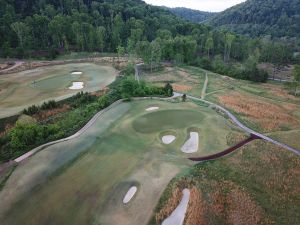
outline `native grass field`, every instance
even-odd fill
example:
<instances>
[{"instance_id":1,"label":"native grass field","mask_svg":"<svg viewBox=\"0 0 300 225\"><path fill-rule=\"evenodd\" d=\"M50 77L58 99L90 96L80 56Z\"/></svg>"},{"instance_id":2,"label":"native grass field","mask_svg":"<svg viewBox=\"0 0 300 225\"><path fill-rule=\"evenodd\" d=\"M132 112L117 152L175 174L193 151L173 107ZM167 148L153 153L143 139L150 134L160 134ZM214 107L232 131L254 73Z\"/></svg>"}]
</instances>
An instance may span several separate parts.
<instances>
[{"instance_id":1,"label":"native grass field","mask_svg":"<svg viewBox=\"0 0 300 225\"><path fill-rule=\"evenodd\" d=\"M105 87L114 81L117 75L117 71L113 67L106 65L99 65L91 63L77 63L75 64L70 64L42 67L11 74L1 75L0 78L0 118L2 118L16 114L23 110L25 108L34 104L40 104L43 102L50 100L61 100L71 96L78 91L96 91Z\"/></svg>"},{"instance_id":2,"label":"native grass field","mask_svg":"<svg viewBox=\"0 0 300 225\"><path fill-rule=\"evenodd\" d=\"M90 129L77 139L54 145L43 150L18 166L7 181L0 194L1 202L0 201L1 220L6 224L46 224L50 221L54 224L118 224L118 220L125 224L146 224L152 216L152 212L169 181L178 173L194 165L187 157L193 155L208 155L225 149L229 146L228 137L246 135L223 117L210 108L190 102L183 103L179 101L140 100L121 104L110 110L101 117L97 121ZM198 152L187 155L179 150L187 138L190 130L199 132L199 143ZM139 187L136 196L127 206L122 203L122 199L132 185ZM177 139L169 145L162 144L161 137L166 134L173 134ZM158 109L151 111L145 109L158 106Z\"/></svg>"}]
</instances>

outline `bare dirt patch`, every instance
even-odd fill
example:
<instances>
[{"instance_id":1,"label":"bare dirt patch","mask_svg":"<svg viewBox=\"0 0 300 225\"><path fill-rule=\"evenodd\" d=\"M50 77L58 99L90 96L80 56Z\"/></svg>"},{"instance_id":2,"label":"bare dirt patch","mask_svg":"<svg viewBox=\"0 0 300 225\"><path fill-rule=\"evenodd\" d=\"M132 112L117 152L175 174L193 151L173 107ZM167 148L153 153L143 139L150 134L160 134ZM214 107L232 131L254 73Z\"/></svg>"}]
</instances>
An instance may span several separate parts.
<instances>
[{"instance_id":1,"label":"bare dirt patch","mask_svg":"<svg viewBox=\"0 0 300 225\"><path fill-rule=\"evenodd\" d=\"M8 67L8 64L4 63L1 63L0 66L0 70L4 69Z\"/></svg>"},{"instance_id":2,"label":"bare dirt patch","mask_svg":"<svg viewBox=\"0 0 300 225\"><path fill-rule=\"evenodd\" d=\"M300 125L300 120L288 113L293 113L283 106L280 106L275 104L264 102L255 98L237 93L231 95L227 95L219 96L218 99L220 103L232 110L247 117L249 119L259 124L264 131L269 131L280 130L284 126L290 128L294 128Z\"/></svg>"},{"instance_id":3,"label":"bare dirt patch","mask_svg":"<svg viewBox=\"0 0 300 225\"><path fill-rule=\"evenodd\" d=\"M173 90L177 92L181 92L188 91L192 89L192 86L185 85L179 84L172 84Z\"/></svg>"}]
</instances>

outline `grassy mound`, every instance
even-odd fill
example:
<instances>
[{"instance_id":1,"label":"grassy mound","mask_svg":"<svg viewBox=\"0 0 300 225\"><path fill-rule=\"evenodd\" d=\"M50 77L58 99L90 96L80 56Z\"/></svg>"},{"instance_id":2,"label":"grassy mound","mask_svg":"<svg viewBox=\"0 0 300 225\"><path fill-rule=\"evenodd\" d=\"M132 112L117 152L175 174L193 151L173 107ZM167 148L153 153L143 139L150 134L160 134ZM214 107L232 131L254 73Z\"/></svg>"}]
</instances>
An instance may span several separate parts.
<instances>
[{"instance_id":1,"label":"grassy mound","mask_svg":"<svg viewBox=\"0 0 300 225\"><path fill-rule=\"evenodd\" d=\"M163 110L143 115L135 120L133 123L133 127L137 132L146 133L160 132L161 131L171 129L182 129L191 126L196 123L200 123L204 116L199 112L190 110Z\"/></svg>"}]
</instances>

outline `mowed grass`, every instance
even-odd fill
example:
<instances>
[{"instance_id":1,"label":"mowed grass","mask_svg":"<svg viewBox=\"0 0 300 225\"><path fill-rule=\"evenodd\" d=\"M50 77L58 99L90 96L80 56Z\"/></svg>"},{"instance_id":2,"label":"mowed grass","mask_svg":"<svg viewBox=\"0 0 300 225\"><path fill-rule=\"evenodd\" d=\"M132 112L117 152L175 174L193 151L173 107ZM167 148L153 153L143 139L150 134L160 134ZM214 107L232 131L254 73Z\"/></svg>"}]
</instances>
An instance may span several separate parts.
<instances>
[{"instance_id":1,"label":"mowed grass","mask_svg":"<svg viewBox=\"0 0 300 225\"><path fill-rule=\"evenodd\" d=\"M195 155L205 155L223 150L228 147L227 137L233 134L242 134L224 118L208 107L201 107L191 102L181 103L151 100L144 100L127 103L123 103L107 113L83 135L76 140L49 147L34 156L27 162L19 166L11 176L0 194L0 199L4 200L0 205L0 218L6 225L15 224L85 224L116 224L121 221L125 224L137 225L146 224L151 217L151 213L168 182L179 172L192 166L192 162L187 159L187 155L181 152L180 148L187 138L189 129L198 129L200 137L200 143L199 152ZM131 203L125 206L122 204L122 200L129 187L133 183L139 186L138 193ZM161 133L170 131L174 132L177 138L175 142L167 146L160 141ZM156 111L148 112L144 109L154 106L161 108Z\"/></svg>"},{"instance_id":2,"label":"mowed grass","mask_svg":"<svg viewBox=\"0 0 300 225\"><path fill-rule=\"evenodd\" d=\"M96 91L105 87L114 81L117 75L117 71L110 66L104 65L99 65L91 63L78 63L76 64L70 64L44 67L12 74L5 75L1 75L0 80L0 117L10 116L17 113L26 107L35 104L39 104L45 101L52 99L60 100L70 96L79 91ZM84 88L81 90L70 90L68 87L72 86L72 82L76 81L84 82ZM84 73L81 75L71 75L72 71L80 71Z\"/></svg>"}]
</instances>

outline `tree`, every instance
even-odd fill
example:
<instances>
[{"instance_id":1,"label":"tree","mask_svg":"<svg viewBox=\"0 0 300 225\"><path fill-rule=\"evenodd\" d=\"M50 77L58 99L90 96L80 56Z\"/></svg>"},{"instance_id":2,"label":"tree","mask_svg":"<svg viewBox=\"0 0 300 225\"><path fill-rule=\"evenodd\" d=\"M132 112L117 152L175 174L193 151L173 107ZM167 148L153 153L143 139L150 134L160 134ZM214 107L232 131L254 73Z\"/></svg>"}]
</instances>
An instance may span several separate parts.
<instances>
[{"instance_id":1,"label":"tree","mask_svg":"<svg viewBox=\"0 0 300 225\"><path fill-rule=\"evenodd\" d=\"M227 62L230 58L230 56L232 44L235 39L235 35L234 35L230 33L226 33L225 36L224 52L224 62Z\"/></svg>"},{"instance_id":2,"label":"tree","mask_svg":"<svg viewBox=\"0 0 300 225\"><path fill-rule=\"evenodd\" d=\"M73 21L72 27L73 35L74 33L76 43L78 47L82 50L84 49L84 39L83 37L81 25L80 26L79 22L75 21L74 23Z\"/></svg>"},{"instance_id":3,"label":"tree","mask_svg":"<svg viewBox=\"0 0 300 225\"><path fill-rule=\"evenodd\" d=\"M12 30L16 33L18 38L20 47L23 49L24 49L24 43L29 31L29 29L25 23L21 22L16 22L12 24L11 25Z\"/></svg>"},{"instance_id":4,"label":"tree","mask_svg":"<svg viewBox=\"0 0 300 225\"><path fill-rule=\"evenodd\" d=\"M173 96L173 88L171 84L169 83L167 83L164 88L164 91L167 96Z\"/></svg>"},{"instance_id":5,"label":"tree","mask_svg":"<svg viewBox=\"0 0 300 225\"><path fill-rule=\"evenodd\" d=\"M298 88L300 85L300 65L296 65L293 71L294 80L292 82L288 82L286 85L286 86L289 90L293 91L294 95L296 96L298 92Z\"/></svg>"},{"instance_id":6,"label":"tree","mask_svg":"<svg viewBox=\"0 0 300 225\"><path fill-rule=\"evenodd\" d=\"M60 15L58 15L54 17L54 18L49 24L49 31L51 35L54 46L57 47L61 48L64 47L65 39L65 32L68 30L65 25L66 20L67 19Z\"/></svg>"},{"instance_id":7,"label":"tree","mask_svg":"<svg viewBox=\"0 0 300 225\"><path fill-rule=\"evenodd\" d=\"M118 59L120 62L120 58L124 56L125 52L125 48L119 45L117 48Z\"/></svg>"},{"instance_id":8,"label":"tree","mask_svg":"<svg viewBox=\"0 0 300 225\"><path fill-rule=\"evenodd\" d=\"M150 45L150 61L151 71L152 73L153 65L157 66L156 65L161 61L161 50L160 46L159 41L155 40L156 41L152 41Z\"/></svg>"},{"instance_id":9,"label":"tree","mask_svg":"<svg viewBox=\"0 0 300 225\"><path fill-rule=\"evenodd\" d=\"M205 44L205 48L207 52L208 58L210 57L210 50L214 48L214 41L212 35L213 34L210 34L207 39Z\"/></svg>"},{"instance_id":10,"label":"tree","mask_svg":"<svg viewBox=\"0 0 300 225\"><path fill-rule=\"evenodd\" d=\"M295 65L295 67L293 71L294 80L298 82L300 82L300 65Z\"/></svg>"},{"instance_id":11,"label":"tree","mask_svg":"<svg viewBox=\"0 0 300 225\"><path fill-rule=\"evenodd\" d=\"M117 47L121 44L121 35L122 29L124 26L124 22L120 14L119 14L115 16L112 29L111 49L113 51L115 51Z\"/></svg>"},{"instance_id":12,"label":"tree","mask_svg":"<svg viewBox=\"0 0 300 225\"><path fill-rule=\"evenodd\" d=\"M101 26L100 26L96 28L95 37L95 42L96 42L95 44L98 49L100 49L101 52L103 52L105 43L105 35L106 31L105 27Z\"/></svg>"},{"instance_id":13,"label":"tree","mask_svg":"<svg viewBox=\"0 0 300 225\"><path fill-rule=\"evenodd\" d=\"M131 31L131 35L128 40L128 51L132 54L136 53L135 52L136 44L142 39L143 31L144 30L138 29L132 29Z\"/></svg>"},{"instance_id":14,"label":"tree","mask_svg":"<svg viewBox=\"0 0 300 225\"><path fill-rule=\"evenodd\" d=\"M150 43L147 41L139 41L136 46L136 53L138 57L142 58L143 62L148 65L150 65L151 61L150 58L151 60L151 54L149 54L149 52L151 48Z\"/></svg>"}]
</instances>

